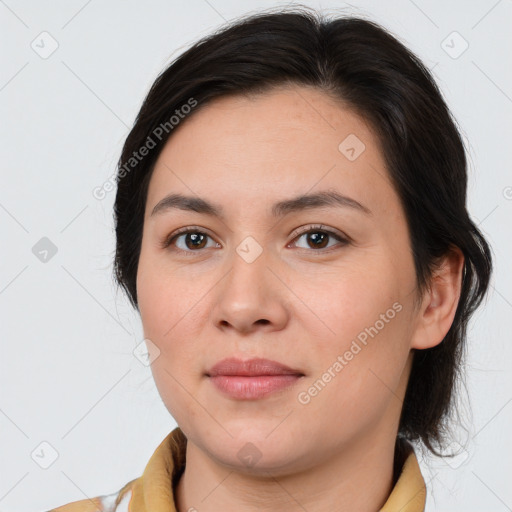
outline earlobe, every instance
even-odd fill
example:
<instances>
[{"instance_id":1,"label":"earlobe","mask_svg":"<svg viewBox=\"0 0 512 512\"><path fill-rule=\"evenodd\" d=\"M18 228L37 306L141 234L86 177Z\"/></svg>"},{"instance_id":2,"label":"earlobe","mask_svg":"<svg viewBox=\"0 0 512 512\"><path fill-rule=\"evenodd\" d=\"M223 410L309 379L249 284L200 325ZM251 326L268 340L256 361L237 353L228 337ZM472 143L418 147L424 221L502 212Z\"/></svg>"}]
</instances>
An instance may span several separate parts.
<instances>
[{"instance_id":1,"label":"earlobe","mask_svg":"<svg viewBox=\"0 0 512 512\"><path fill-rule=\"evenodd\" d=\"M411 348L420 349L432 348L442 342L452 325L460 298L464 263L464 257L461 250L454 246L441 259L438 267L433 274L429 289L425 291L422 304L418 312L417 324L411 340Z\"/></svg>"}]
</instances>

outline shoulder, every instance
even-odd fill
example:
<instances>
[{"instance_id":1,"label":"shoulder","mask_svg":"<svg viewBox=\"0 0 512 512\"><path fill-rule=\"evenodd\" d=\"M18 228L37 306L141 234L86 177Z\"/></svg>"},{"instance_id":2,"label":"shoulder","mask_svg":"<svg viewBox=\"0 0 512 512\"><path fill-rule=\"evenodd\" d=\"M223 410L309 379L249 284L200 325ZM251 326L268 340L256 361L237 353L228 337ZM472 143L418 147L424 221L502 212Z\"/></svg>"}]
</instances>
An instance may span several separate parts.
<instances>
[{"instance_id":1,"label":"shoulder","mask_svg":"<svg viewBox=\"0 0 512 512\"><path fill-rule=\"evenodd\" d=\"M111 494L94 497L69 503L50 510L49 512L129 512L129 507L133 494L134 487L139 479L138 478L129 482L119 490Z\"/></svg>"}]
</instances>

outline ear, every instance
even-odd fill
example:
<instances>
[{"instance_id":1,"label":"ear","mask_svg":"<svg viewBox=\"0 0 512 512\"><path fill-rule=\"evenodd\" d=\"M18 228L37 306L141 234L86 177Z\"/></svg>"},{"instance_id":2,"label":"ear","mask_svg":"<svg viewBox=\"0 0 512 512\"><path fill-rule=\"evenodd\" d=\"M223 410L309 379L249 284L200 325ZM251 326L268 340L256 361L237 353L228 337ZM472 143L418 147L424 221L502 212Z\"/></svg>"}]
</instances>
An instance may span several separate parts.
<instances>
[{"instance_id":1,"label":"ear","mask_svg":"<svg viewBox=\"0 0 512 512\"><path fill-rule=\"evenodd\" d=\"M442 257L432 277L429 289L425 291L422 303L417 314L417 324L411 340L411 348L420 349L425 349L433 347L441 343L452 325L460 297L464 262L464 256L458 247L452 246L447 254Z\"/></svg>"}]
</instances>

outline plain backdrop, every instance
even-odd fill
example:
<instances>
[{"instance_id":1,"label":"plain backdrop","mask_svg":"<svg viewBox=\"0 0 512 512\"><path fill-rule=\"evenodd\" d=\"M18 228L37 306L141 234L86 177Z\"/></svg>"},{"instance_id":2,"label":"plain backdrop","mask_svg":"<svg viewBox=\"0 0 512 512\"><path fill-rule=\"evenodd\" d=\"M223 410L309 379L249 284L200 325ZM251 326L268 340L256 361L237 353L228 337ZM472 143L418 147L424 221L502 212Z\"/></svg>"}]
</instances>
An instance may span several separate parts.
<instances>
[{"instance_id":1,"label":"plain backdrop","mask_svg":"<svg viewBox=\"0 0 512 512\"><path fill-rule=\"evenodd\" d=\"M157 445L176 424L160 400L149 369L132 353L142 340L141 320L112 282L114 243L112 208L115 191L98 201L91 192L113 175L123 142L149 88L160 71L193 42L232 19L256 10L294 3L271 1L202 0L141 2L115 0L29 1L1 0L0 5L1 34L0 103L1 114L0 261L0 511L40 512L72 501L115 492L128 481L139 476ZM468 430L460 429L457 439L464 446L459 456L449 462L421 456L421 466L428 488L427 512L504 512L512 509L512 373L511 368L512 262L512 175L511 171L512 75L510 66L512 1L357 0L353 3L306 1L302 4L331 12L361 15L381 23L418 55L433 72L466 141L470 163L469 210L492 245L496 268L488 298L471 323L466 370L470 408L463 404Z\"/></svg>"}]
</instances>

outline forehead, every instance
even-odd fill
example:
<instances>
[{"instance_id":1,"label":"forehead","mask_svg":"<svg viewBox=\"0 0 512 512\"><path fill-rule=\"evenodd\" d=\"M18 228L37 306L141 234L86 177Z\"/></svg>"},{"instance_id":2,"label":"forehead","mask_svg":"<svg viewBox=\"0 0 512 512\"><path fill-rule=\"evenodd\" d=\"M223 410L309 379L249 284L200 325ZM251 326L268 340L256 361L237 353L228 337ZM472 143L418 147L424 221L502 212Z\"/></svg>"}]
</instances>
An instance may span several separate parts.
<instances>
[{"instance_id":1,"label":"forehead","mask_svg":"<svg viewBox=\"0 0 512 512\"><path fill-rule=\"evenodd\" d=\"M349 108L314 87L281 87L262 94L247 96L230 96L217 99L194 112L175 128L158 158L149 187L147 204L149 208L170 191L206 196L217 202L229 198L232 205L252 201L258 202L303 194L318 189L335 189L362 202L397 202L397 197L389 180L379 142L368 123Z\"/></svg>"}]
</instances>

